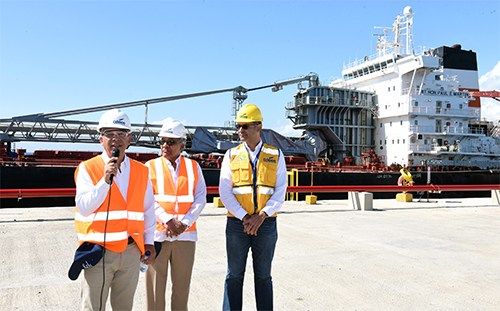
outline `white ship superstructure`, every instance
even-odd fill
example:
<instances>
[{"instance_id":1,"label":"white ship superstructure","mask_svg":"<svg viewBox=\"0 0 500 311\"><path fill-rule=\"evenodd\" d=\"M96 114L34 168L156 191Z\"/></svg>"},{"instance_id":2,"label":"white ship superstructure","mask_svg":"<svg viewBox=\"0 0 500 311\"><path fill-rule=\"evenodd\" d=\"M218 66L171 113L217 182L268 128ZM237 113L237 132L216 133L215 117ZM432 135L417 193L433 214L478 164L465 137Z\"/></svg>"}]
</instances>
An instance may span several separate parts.
<instances>
[{"instance_id":1,"label":"white ship superstructure","mask_svg":"<svg viewBox=\"0 0 500 311\"><path fill-rule=\"evenodd\" d=\"M414 53L412 41L413 14L411 7L406 7L401 15L396 18L392 28L394 39L389 41L387 28L378 40L376 54L348 64L342 72L343 79L332 82L330 88L345 88L375 93L378 111L375 117L374 142L375 151L385 160L386 164L396 164L412 166L423 165L490 168L500 166L500 148L495 138L486 135L484 128L470 126L480 120L480 101L470 97L468 90L478 90L478 77L476 55L473 51L462 50L460 45L427 50L423 49L421 53Z\"/></svg>"}]
</instances>

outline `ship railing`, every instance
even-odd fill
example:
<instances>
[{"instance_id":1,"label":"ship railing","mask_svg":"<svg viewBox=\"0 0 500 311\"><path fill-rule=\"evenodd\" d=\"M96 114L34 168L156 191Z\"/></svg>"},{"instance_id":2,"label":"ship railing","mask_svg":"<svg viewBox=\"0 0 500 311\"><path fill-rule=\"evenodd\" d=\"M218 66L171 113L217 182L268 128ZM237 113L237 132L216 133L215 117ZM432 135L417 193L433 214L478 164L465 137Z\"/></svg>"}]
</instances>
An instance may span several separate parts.
<instances>
[{"instance_id":1,"label":"ship railing","mask_svg":"<svg viewBox=\"0 0 500 311\"><path fill-rule=\"evenodd\" d=\"M401 186L393 185L355 185L333 186L287 186L287 193L334 193L357 192L395 192L408 191L415 192L432 191L436 192L443 191L477 191L500 190L500 184L479 184L439 185L431 184L427 185ZM73 197L76 193L76 188L29 188L27 189L0 189L0 199L12 199L35 198L58 197ZM207 186L207 194L212 195L218 195L218 186Z\"/></svg>"},{"instance_id":2,"label":"ship railing","mask_svg":"<svg viewBox=\"0 0 500 311\"><path fill-rule=\"evenodd\" d=\"M426 161L429 165L438 166L453 166L472 167L470 166L478 167L484 169L495 167L494 163L491 162L493 161L483 160L473 160L469 159L465 160L459 160L453 159L455 160L434 159L430 159Z\"/></svg>"},{"instance_id":3,"label":"ship railing","mask_svg":"<svg viewBox=\"0 0 500 311\"><path fill-rule=\"evenodd\" d=\"M479 147L475 148L471 146L464 147L464 146L447 145L437 146L439 145L434 145L431 149L431 151L438 152L450 152L463 153L467 153L471 154L475 153L478 155L484 155L484 152L479 151ZM456 162L454 159L452 162Z\"/></svg>"},{"instance_id":4,"label":"ship railing","mask_svg":"<svg viewBox=\"0 0 500 311\"><path fill-rule=\"evenodd\" d=\"M363 98L357 99L350 99L344 100L346 99L324 96L309 96L308 103L301 102L300 104L305 105L307 104L312 105L326 105L352 107L370 108L373 106L370 101Z\"/></svg>"},{"instance_id":5,"label":"ship railing","mask_svg":"<svg viewBox=\"0 0 500 311\"><path fill-rule=\"evenodd\" d=\"M409 146L409 150L415 152L430 152L432 148L430 145L411 144L410 144Z\"/></svg>"},{"instance_id":6,"label":"ship railing","mask_svg":"<svg viewBox=\"0 0 500 311\"><path fill-rule=\"evenodd\" d=\"M483 155L484 153L478 151L477 148L472 147L467 147L455 145L454 144L438 146L439 145L432 145L428 144L426 145L414 144L410 144L409 150L413 152L436 152L434 153L443 152L466 153L476 153L479 155ZM456 163L458 160L454 160L451 162ZM463 166L468 166L467 164ZM469 161L471 160L466 160Z\"/></svg>"},{"instance_id":7,"label":"ship railing","mask_svg":"<svg viewBox=\"0 0 500 311\"><path fill-rule=\"evenodd\" d=\"M446 108L424 107L420 107L410 106L410 113L429 115L436 115L459 116L465 116L477 118L480 116L480 111L476 109L458 109Z\"/></svg>"},{"instance_id":8,"label":"ship railing","mask_svg":"<svg viewBox=\"0 0 500 311\"><path fill-rule=\"evenodd\" d=\"M432 126L410 125L410 131L416 133L420 133L439 134L444 135L467 134L484 134L484 130L479 128L480 129L470 129L464 126L450 126L444 125L440 127Z\"/></svg>"},{"instance_id":9,"label":"ship railing","mask_svg":"<svg viewBox=\"0 0 500 311\"><path fill-rule=\"evenodd\" d=\"M471 134L485 134L485 130L482 128L471 128L470 131Z\"/></svg>"},{"instance_id":10,"label":"ship railing","mask_svg":"<svg viewBox=\"0 0 500 311\"><path fill-rule=\"evenodd\" d=\"M396 54L394 49L390 49L385 52L386 53L382 53L378 52L370 55L365 56L362 58L351 61L346 64L343 65L343 70L344 70L355 67L378 58L381 58L380 62L383 62L388 59L393 59L393 63L395 62L394 61L398 55Z\"/></svg>"},{"instance_id":11,"label":"ship railing","mask_svg":"<svg viewBox=\"0 0 500 311\"><path fill-rule=\"evenodd\" d=\"M398 54L394 48L389 48L383 53L379 52L369 55L363 57L349 62L348 63L343 65L343 70L358 66L362 64L376 59L385 56L385 59L390 58L386 56L391 56L392 56L393 60L398 56ZM412 55L418 56L419 55L426 55L430 56L431 55L431 51L427 48L423 46L421 46L413 49L413 51Z\"/></svg>"}]
</instances>

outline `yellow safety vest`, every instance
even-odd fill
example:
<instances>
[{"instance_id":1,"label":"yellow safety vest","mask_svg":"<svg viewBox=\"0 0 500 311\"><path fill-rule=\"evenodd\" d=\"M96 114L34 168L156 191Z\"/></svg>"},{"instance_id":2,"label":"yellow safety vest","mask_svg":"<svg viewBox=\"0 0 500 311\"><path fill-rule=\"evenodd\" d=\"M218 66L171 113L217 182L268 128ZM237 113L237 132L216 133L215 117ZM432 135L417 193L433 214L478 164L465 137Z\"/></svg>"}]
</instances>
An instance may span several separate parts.
<instances>
[{"instance_id":1,"label":"yellow safety vest","mask_svg":"<svg viewBox=\"0 0 500 311\"><path fill-rule=\"evenodd\" d=\"M177 181L177 185L175 186L173 179L166 163L167 159L163 157L156 158L147 162L146 165L149 169L150 179L152 183L155 200L166 212L171 217L181 220L190 209L194 201L194 194L198 179L198 171L197 162L181 156L180 158ZM185 232L196 231L196 223L193 223ZM157 222L157 230L164 230L163 224Z\"/></svg>"},{"instance_id":2,"label":"yellow safety vest","mask_svg":"<svg viewBox=\"0 0 500 311\"><path fill-rule=\"evenodd\" d=\"M129 236L133 238L142 254L144 254L144 200L147 187L148 177L148 170L143 164L137 161L130 159L130 175L126 200L122 195L117 185L112 182L111 190L97 210L87 216L83 216L77 209L75 215L75 228L80 243L87 241L101 245L107 249L114 252L122 252L126 250ZM88 173L95 185L101 180L104 175L104 170L105 164L101 156L97 156L83 162ZM111 197L108 214L108 202L110 193ZM75 172L75 183L78 171L78 167Z\"/></svg>"},{"instance_id":3,"label":"yellow safety vest","mask_svg":"<svg viewBox=\"0 0 500 311\"><path fill-rule=\"evenodd\" d=\"M279 153L279 149L271 145L263 144L258 154L258 160L255 169L251 162L249 154L243 143L230 150L230 166L233 185L233 193L238 201L249 215L260 212L274 192L276 184ZM254 179L254 173L256 176ZM229 212L229 216L232 216Z\"/></svg>"}]
</instances>

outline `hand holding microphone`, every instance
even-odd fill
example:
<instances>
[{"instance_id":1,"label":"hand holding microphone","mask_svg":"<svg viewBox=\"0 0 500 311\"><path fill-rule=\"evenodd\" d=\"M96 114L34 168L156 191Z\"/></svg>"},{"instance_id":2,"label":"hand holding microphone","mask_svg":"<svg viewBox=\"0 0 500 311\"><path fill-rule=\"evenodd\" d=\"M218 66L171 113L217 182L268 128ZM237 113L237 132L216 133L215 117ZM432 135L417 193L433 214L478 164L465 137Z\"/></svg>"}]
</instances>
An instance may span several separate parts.
<instances>
[{"instance_id":1,"label":"hand holding microphone","mask_svg":"<svg viewBox=\"0 0 500 311\"><path fill-rule=\"evenodd\" d=\"M113 149L112 152L110 161L106 164L105 173L105 180L108 184L112 184L114 176L117 174L118 168L118 158L120 154L120 150L118 149Z\"/></svg>"}]
</instances>

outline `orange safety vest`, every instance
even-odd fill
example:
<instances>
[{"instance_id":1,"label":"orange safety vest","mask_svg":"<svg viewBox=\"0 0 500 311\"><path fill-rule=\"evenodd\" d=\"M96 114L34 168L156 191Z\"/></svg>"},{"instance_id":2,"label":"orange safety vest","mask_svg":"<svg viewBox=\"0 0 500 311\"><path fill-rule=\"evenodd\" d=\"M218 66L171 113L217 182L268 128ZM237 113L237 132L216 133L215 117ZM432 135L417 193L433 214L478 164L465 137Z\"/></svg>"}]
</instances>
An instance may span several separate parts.
<instances>
[{"instance_id":1,"label":"orange safety vest","mask_svg":"<svg viewBox=\"0 0 500 311\"><path fill-rule=\"evenodd\" d=\"M149 176L152 183L155 200L165 211L171 217L181 220L190 209L194 201L194 197L195 187L198 181L198 165L196 161L180 156L177 180L177 185L175 185L166 161L169 161L164 157L160 157L146 162L146 165L149 169ZM194 223L184 232L196 232L196 223ZM162 231L164 230L163 224L157 221L157 230Z\"/></svg>"},{"instance_id":2,"label":"orange safety vest","mask_svg":"<svg viewBox=\"0 0 500 311\"><path fill-rule=\"evenodd\" d=\"M87 241L101 245L107 249L114 252L122 252L126 250L129 236L133 238L141 253L144 254L144 201L148 180L148 172L146 167L141 163L130 158L130 174L126 201L123 197L117 185L112 183L111 188L102 204L93 213L88 216L81 215L77 208L75 216L75 227L78 237L80 243ZM95 186L104 176L104 170L105 164L101 156L96 156L84 162L85 167ZM107 212L108 206L108 201L111 194L111 200L109 206L109 213ZM78 167L75 173L75 182L78 171Z\"/></svg>"},{"instance_id":3,"label":"orange safety vest","mask_svg":"<svg viewBox=\"0 0 500 311\"><path fill-rule=\"evenodd\" d=\"M267 202L273 194L276 185L279 154L279 149L271 145L263 144L258 156L257 168L255 168L256 178L254 185L253 170L249 154L243 143L230 150L230 166L233 185L233 193L238 201L249 215L260 212L265 207ZM228 216L233 216L232 214L228 213Z\"/></svg>"}]
</instances>

